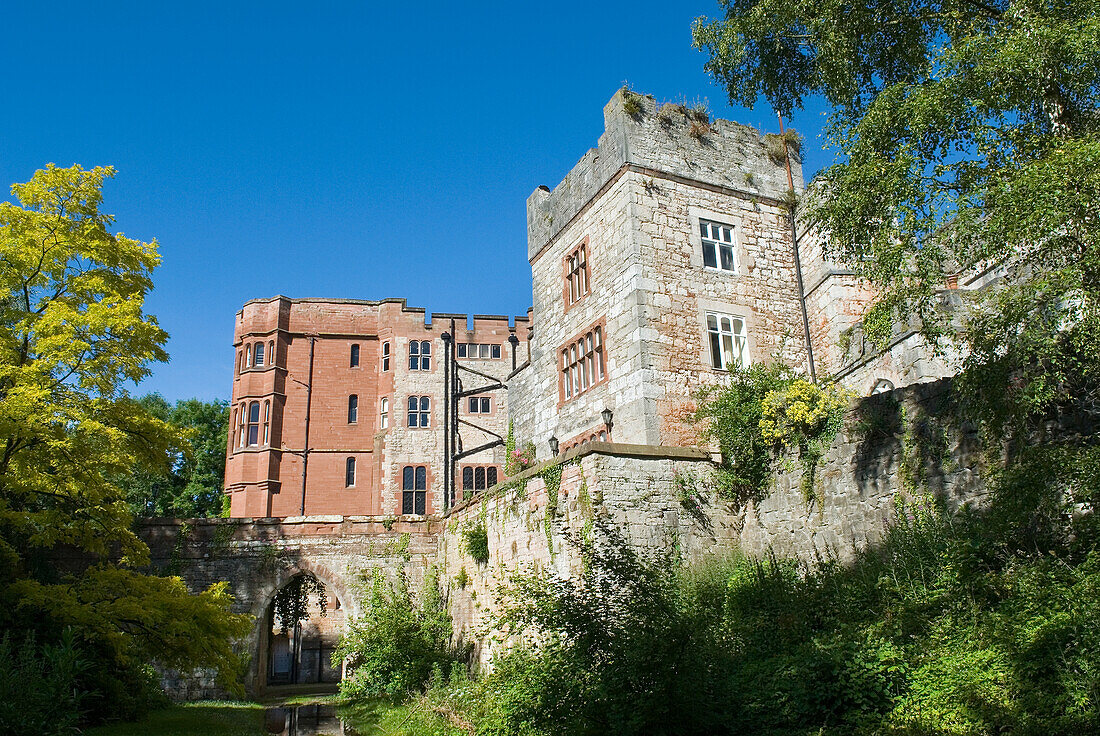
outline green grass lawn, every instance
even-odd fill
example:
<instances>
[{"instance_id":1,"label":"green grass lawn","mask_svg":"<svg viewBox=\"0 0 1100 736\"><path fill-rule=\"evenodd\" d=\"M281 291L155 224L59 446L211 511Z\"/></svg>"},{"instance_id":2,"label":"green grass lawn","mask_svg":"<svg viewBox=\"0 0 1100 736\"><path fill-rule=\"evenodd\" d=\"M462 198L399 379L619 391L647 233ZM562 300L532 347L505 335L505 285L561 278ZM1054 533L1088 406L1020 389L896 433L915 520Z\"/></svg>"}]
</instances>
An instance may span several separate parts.
<instances>
[{"instance_id":1,"label":"green grass lawn","mask_svg":"<svg viewBox=\"0 0 1100 736\"><path fill-rule=\"evenodd\" d=\"M136 722L113 724L87 730L89 736L264 736L263 717L264 707L256 703L236 702L205 701L177 706L151 712L146 719Z\"/></svg>"},{"instance_id":2,"label":"green grass lawn","mask_svg":"<svg viewBox=\"0 0 1100 736\"><path fill-rule=\"evenodd\" d=\"M278 705L289 706L324 703L336 704L336 697L305 696L281 700L278 704L272 703L206 701L175 706L153 712L144 720L103 726L87 730L87 736L267 736L263 721L265 709ZM339 708L338 714L352 730L362 736L381 734L389 736L435 736L461 733L444 720L428 711L416 700L404 704L381 700L369 700Z\"/></svg>"}]
</instances>

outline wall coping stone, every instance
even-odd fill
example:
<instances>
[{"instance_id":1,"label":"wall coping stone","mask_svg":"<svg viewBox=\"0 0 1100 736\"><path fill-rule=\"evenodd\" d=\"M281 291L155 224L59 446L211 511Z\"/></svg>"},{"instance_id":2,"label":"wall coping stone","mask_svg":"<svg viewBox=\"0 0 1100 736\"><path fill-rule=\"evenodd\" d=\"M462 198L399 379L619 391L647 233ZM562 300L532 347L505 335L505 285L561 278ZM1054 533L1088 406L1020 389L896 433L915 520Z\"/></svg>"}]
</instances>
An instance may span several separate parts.
<instances>
[{"instance_id":1,"label":"wall coping stone","mask_svg":"<svg viewBox=\"0 0 1100 736\"><path fill-rule=\"evenodd\" d=\"M519 482L538 476L548 468L595 454L607 456L655 459L690 460L713 462L712 454L702 448L605 442L590 442L581 445L546 461L541 462L470 498L446 510L441 518L445 518L482 500L496 496L513 487Z\"/></svg>"}]
</instances>

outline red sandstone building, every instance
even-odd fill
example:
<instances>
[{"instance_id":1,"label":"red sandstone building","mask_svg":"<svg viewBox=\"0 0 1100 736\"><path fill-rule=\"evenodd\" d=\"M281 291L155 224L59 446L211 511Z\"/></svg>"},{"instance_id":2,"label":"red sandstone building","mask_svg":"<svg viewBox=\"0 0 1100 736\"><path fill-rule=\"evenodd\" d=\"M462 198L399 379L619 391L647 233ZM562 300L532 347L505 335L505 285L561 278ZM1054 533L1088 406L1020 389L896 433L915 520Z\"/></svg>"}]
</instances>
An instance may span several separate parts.
<instances>
[{"instance_id":1,"label":"red sandstone building","mask_svg":"<svg viewBox=\"0 0 1100 736\"><path fill-rule=\"evenodd\" d=\"M452 342L458 364L503 381L526 355L527 318L476 315L468 326L466 315L432 314L428 321L424 310L411 308L399 299L373 301L278 298L249 301L237 315L234 342L236 353L225 483L233 517L284 517L302 515L426 515L440 512L467 493L495 484L502 476L504 449L498 446L463 459L457 464L455 499L443 498L444 382L445 333ZM470 448L487 443L507 432L506 392L499 390L459 397L457 408L460 433ZM463 383L475 388L479 383L463 377Z\"/></svg>"}]
</instances>

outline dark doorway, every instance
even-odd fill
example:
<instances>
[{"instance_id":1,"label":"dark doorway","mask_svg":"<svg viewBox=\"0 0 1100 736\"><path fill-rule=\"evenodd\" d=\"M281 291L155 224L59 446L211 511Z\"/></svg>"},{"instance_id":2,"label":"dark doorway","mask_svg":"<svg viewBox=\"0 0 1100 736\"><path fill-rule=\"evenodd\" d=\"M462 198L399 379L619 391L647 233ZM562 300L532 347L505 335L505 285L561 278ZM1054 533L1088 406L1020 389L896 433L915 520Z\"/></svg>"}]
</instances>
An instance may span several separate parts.
<instances>
[{"instance_id":1,"label":"dark doorway","mask_svg":"<svg viewBox=\"0 0 1100 736\"><path fill-rule=\"evenodd\" d=\"M344 610L338 599L325 585L308 573L303 573L290 581L276 594L268 608L268 635L266 685L302 685L341 682L341 667L332 665L332 656L345 624Z\"/></svg>"}]
</instances>

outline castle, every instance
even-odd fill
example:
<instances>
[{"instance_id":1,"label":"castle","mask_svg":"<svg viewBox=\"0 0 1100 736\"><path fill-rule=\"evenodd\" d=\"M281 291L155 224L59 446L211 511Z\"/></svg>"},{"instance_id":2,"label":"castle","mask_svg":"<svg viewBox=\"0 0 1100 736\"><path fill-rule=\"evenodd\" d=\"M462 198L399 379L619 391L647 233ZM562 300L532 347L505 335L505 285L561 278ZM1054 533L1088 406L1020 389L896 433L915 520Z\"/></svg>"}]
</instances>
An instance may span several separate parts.
<instances>
[{"instance_id":1,"label":"castle","mask_svg":"<svg viewBox=\"0 0 1100 736\"><path fill-rule=\"evenodd\" d=\"M811 375L831 375L860 394L943 375L945 368L920 347L919 336L904 330L885 352L858 345L854 359L840 336L857 324L871 293L852 274L827 261L820 237L790 217L789 197L804 190L799 158L786 141L681 105L665 104L623 89L604 108L605 132L556 188L538 187L527 200L528 259L532 267L533 305L527 316L426 314L401 300L295 299L280 296L247 302L236 317L231 430L225 480L233 517L287 517L323 514L430 516L503 479L508 427L521 448L530 441L540 460L592 440L656 446L698 445L696 429L685 421L695 408L693 395L701 386L722 381L727 365L778 359Z\"/></svg>"},{"instance_id":2,"label":"castle","mask_svg":"<svg viewBox=\"0 0 1100 736\"><path fill-rule=\"evenodd\" d=\"M839 437L811 473L799 464L777 465L767 496L737 505L722 497L714 482L715 455L690 421L698 388L726 380L728 367L775 359L864 396L897 388L890 396L863 399L860 406L933 415L942 410L946 365L904 324L884 348L863 340L858 326L871 292L852 274L827 260L821 236L791 216L791 194L804 191L799 161L788 141L690 109L620 89L604 108L605 132L555 189L537 188L526 202L534 304L526 316L428 314L399 300L294 299L281 296L247 302L238 314L226 479L231 519L142 519L137 531L150 547L153 568L182 575L192 591L229 580L235 610L255 617L246 685L256 695L281 687L332 686L344 676L330 655L347 621L363 613L359 585L378 574L419 586L433 569L453 622L455 640L472 644L478 661L487 665L502 640L494 630L495 595L512 571L527 567L573 577L584 569L576 541L604 531L640 551L675 549L687 559L735 548L754 555L845 555L881 536L907 491L905 467L921 475L924 488L951 505L973 502L985 493L981 448L967 430L943 427L940 452L914 458L894 433ZM274 600L305 575L328 591L326 615L307 618L288 633L276 621ZM204 673L166 674L166 686L176 698L216 697L221 692ZM518 470L505 454L510 445L535 449L534 466ZM980 273L947 285L945 299L984 282ZM471 534L484 540L478 557L470 549Z\"/></svg>"}]
</instances>

